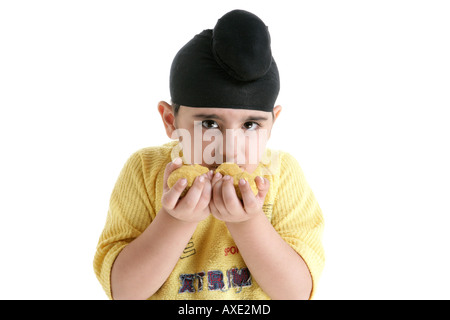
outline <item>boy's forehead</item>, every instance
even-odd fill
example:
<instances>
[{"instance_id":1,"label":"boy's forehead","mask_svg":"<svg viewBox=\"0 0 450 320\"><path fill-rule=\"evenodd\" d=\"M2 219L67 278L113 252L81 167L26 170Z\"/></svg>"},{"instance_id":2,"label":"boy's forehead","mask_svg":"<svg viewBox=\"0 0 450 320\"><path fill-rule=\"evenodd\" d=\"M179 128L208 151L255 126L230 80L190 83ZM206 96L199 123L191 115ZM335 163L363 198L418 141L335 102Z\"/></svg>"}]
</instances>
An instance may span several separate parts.
<instances>
[{"instance_id":1,"label":"boy's forehead","mask_svg":"<svg viewBox=\"0 0 450 320\"><path fill-rule=\"evenodd\" d=\"M194 107L181 106L180 109L184 114L189 115L193 117L208 117L215 116L224 119L235 119L256 117L261 118L268 118L271 112L267 112L259 110L242 109L222 108L216 108L206 107L202 108Z\"/></svg>"}]
</instances>

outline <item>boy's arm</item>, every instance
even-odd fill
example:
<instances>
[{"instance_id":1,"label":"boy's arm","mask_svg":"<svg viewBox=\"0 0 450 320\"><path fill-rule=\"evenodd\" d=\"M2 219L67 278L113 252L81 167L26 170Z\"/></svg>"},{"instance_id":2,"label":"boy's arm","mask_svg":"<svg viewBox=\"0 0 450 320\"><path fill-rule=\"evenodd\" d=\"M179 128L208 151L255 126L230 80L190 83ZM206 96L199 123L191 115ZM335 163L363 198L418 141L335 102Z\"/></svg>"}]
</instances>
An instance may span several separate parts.
<instances>
[{"instance_id":1,"label":"boy's arm","mask_svg":"<svg viewBox=\"0 0 450 320\"><path fill-rule=\"evenodd\" d=\"M213 187L213 193L210 205L212 214L217 218L226 222L228 228L244 260L252 275L262 289L273 299L309 299L312 288L312 279L308 268L303 260L281 237L274 228L263 212L262 205L269 188L269 180L257 177L256 182L259 191L256 197L247 183L242 178L239 185L243 199L243 203L237 198L232 179L228 176L215 175L212 181Z\"/></svg>"},{"instance_id":2,"label":"boy's arm","mask_svg":"<svg viewBox=\"0 0 450 320\"><path fill-rule=\"evenodd\" d=\"M111 273L111 290L113 299L146 299L155 293L168 278L195 230L198 223L209 215L209 210L208 206L211 192L210 175L203 175L197 178L187 193L182 199L178 200L181 193L185 188L187 179L180 179L170 190L167 185L167 179L171 172L181 166L181 158L167 165L164 177L164 187L162 199L162 208L151 223L140 236L135 239L124 248L117 257L113 265Z\"/></svg>"},{"instance_id":3,"label":"boy's arm","mask_svg":"<svg viewBox=\"0 0 450 320\"><path fill-rule=\"evenodd\" d=\"M258 284L263 290L267 294L273 299L300 299L305 300L309 298L312 290L312 282L309 270L302 258L283 240L273 227L270 222L261 210L260 214L246 221L236 223L228 222L227 226L242 256L252 275Z\"/></svg>"},{"instance_id":4,"label":"boy's arm","mask_svg":"<svg viewBox=\"0 0 450 320\"><path fill-rule=\"evenodd\" d=\"M173 217L162 208L154 220L142 234L123 249L114 262L111 274L111 283L112 295L114 299L146 299L155 293L168 278L197 226L197 222L184 222Z\"/></svg>"}]
</instances>

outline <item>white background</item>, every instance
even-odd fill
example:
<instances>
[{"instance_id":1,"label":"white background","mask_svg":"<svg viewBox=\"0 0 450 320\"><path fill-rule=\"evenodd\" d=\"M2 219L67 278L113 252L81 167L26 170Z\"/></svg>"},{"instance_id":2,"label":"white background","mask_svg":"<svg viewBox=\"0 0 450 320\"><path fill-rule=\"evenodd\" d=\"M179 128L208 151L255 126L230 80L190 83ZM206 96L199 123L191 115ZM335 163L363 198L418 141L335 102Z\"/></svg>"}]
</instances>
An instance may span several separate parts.
<instances>
[{"instance_id":1,"label":"white background","mask_svg":"<svg viewBox=\"0 0 450 320\"><path fill-rule=\"evenodd\" d=\"M271 32L274 56L279 66L283 86L278 101L284 108L274 128L270 144L272 148L288 151L297 158L321 206L326 222L324 238L327 261L315 299L450 299L450 267L450 125L450 6L448 1L190 1L1 1L0 7L0 299L106 299L93 271L92 262L97 242L105 221L111 191L123 164L134 151L147 146L159 145L168 141L156 108L158 100L169 100L168 77L171 62L178 49L203 29L213 28L218 18L236 7L252 11L263 19Z\"/></svg>"}]
</instances>

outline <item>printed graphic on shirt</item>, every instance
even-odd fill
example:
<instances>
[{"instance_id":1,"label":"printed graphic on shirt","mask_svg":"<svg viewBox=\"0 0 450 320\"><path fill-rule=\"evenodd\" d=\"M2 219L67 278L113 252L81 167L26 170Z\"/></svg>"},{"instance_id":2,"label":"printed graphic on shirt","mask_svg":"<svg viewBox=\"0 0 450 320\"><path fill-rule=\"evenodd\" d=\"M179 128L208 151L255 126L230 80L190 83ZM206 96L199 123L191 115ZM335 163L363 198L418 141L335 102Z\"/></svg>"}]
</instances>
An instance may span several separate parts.
<instances>
[{"instance_id":1,"label":"printed graphic on shirt","mask_svg":"<svg viewBox=\"0 0 450 320\"><path fill-rule=\"evenodd\" d=\"M238 252L239 254L239 248L238 250L237 246L230 246L232 247L228 247L224 249L224 256L233 255L237 254Z\"/></svg>"},{"instance_id":2,"label":"printed graphic on shirt","mask_svg":"<svg viewBox=\"0 0 450 320\"><path fill-rule=\"evenodd\" d=\"M193 274L180 274L180 288L178 293L193 293L202 291L204 288L204 281L206 275L207 285L207 289L211 291L226 291L232 288L236 288L236 293L240 293L243 287L248 287L252 285L251 276L248 268L233 268L226 271L226 280L224 277L224 273L220 270L212 270L205 273L204 271Z\"/></svg>"},{"instance_id":3,"label":"printed graphic on shirt","mask_svg":"<svg viewBox=\"0 0 450 320\"><path fill-rule=\"evenodd\" d=\"M225 285L223 279L223 273L219 270L215 270L211 271L208 271L208 289L212 291L219 290L223 290Z\"/></svg>"},{"instance_id":4,"label":"printed graphic on shirt","mask_svg":"<svg viewBox=\"0 0 450 320\"><path fill-rule=\"evenodd\" d=\"M185 249L184 249L182 254L180 258L180 259L184 259L194 255L195 253L196 255L196 250L194 245L193 238L191 238Z\"/></svg>"},{"instance_id":5,"label":"printed graphic on shirt","mask_svg":"<svg viewBox=\"0 0 450 320\"><path fill-rule=\"evenodd\" d=\"M234 268L227 271L228 283L228 287L231 287L238 288L240 293L243 287L246 287L251 286L252 282L251 281L251 275L248 268L244 268L240 269L236 268Z\"/></svg>"},{"instance_id":6,"label":"printed graphic on shirt","mask_svg":"<svg viewBox=\"0 0 450 320\"><path fill-rule=\"evenodd\" d=\"M184 274L180 275L181 286L179 292L180 293L187 292L192 293L196 292L194 285L194 281L197 280L197 290L202 292L203 288L203 277L205 276L205 272L198 272L200 273L192 274Z\"/></svg>"}]
</instances>

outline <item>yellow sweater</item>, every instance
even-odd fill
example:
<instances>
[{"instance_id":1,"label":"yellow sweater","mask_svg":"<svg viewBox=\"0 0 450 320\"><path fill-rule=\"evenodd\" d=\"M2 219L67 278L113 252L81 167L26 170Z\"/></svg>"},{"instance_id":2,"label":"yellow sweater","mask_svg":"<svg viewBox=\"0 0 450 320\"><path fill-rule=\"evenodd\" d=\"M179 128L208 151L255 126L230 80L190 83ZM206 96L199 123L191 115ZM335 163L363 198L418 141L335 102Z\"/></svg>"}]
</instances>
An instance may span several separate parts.
<instances>
[{"instance_id":1,"label":"yellow sweater","mask_svg":"<svg viewBox=\"0 0 450 320\"><path fill-rule=\"evenodd\" d=\"M200 223L170 276L163 285L150 299L269 299L251 276L224 222L217 220L211 215ZM110 205L105 226L99 240L94 260L94 269L97 277L109 298L111 298L110 276L112 265L122 249L141 234L153 220L161 208L161 200L165 165L171 161L171 152L177 142L171 142L162 146L145 148L138 151L129 158L121 172L111 196ZM324 224L321 210L295 158L284 152L278 152L278 166L271 166L264 176L270 181L270 189L266 197L263 210L277 232L303 259L309 268L313 281L313 294L324 265L324 254L321 239ZM270 166L261 164L259 169Z\"/></svg>"}]
</instances>

